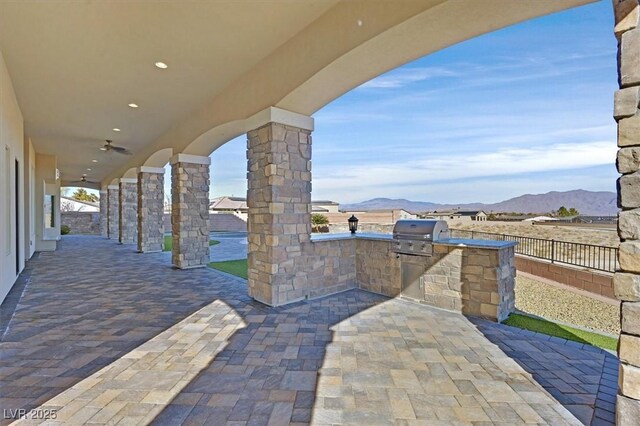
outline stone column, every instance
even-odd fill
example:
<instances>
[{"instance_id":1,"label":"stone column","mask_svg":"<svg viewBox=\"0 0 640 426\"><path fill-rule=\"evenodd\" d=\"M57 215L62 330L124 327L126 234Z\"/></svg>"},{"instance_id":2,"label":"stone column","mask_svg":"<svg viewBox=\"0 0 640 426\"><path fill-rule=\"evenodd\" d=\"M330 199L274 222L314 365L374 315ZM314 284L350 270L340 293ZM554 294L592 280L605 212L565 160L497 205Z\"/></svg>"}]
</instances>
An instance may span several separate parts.
<instances>
[{"instance_id":1,"label":"stone column","mask_svg":"<svg viewBox=\"0 0 640 426\"><path fill-rule=\"evenodd\" d=\"M164 168L146 167L137 168L138 183L137 202L138 211L137 222L138 235L137 235L138 251L144 253L155 252L159 252L163 250L164 237L164 226L163 222L164 208Z\"/></svg>"},{"instance_id":2,"label":"stone column","mask_svg":"<svg viewBox=\"0 0 640 426\"><path fill-rule=\"evenodd\" d=\"M107 216L108 220L108 239L119 239L119 185L108 185L108 212Z\"/></svg>"},{"instance_id":3,"label":"stone column","mask_svg":"<svg viewBox=\"0 0 640 426\"><path fill-rule=\"evenodd\" d=\"M209 259L209 194L210 176L209 172L210 158L206 157L184 154L178 154L171 158L172 174L171 188L172 194L172 262L175 267L182 269L201 267L207 266Z\"/></svg>"},{"instance_id":4,"label":"stone column","mask_svg":"<svg viewBox=\"0 0 640 426\"><path fill-rule=\"evenodd\" d=\"M104 189L99 191L100 201L100 224L101 236L107 239L109 235L108 228L108 190Z\"/></svg>"},{"instance_id":5,"label":"stone column","mask_svg":"<svg viewBox=\"0 0 640 426\"><path fill-rule=\"evenodd\" d=\"M638 0L614 0L615 32L618 42L619 90L615 93L614 110L614 117L618 122L618 144L619 148L617 162L618 171L622 174L618 181L618 204L622 211L619 215L618 231L621 241L619 252L620 271L614 274L614 293L622 301L621 316L621 332L618 350L620 361L619 385L616 410L616 421L618 425L640 425L640 113L638 109L640 102L640 31L638 27L640 6Z\"/></svg>"},{"instance_id":6,"label":"stone column","mask_svg":"<svg viewBox=\"0 0 640 426\"><path fill-rule=\"evenodd\" d=\"M119 182L119 242L122 244L135 244L137 241L137 178L121 178Z\"/></svg>"},{"instance_id":7,"label":"stone column","mask_svg":"<svg viewBox=\"0 0 640 426\"><path fill-rule=\"evenodd\" d=\"M249 245L248 252L248 279L250 296L266 305L277 306L307 297L307 268L305 264L307 257L302 245L310 241L311 225L311 133L313 122L312 118L284 112L293 116L288 125L272 121L248 133L248 230Z\"/></svg>"}]
</instances>

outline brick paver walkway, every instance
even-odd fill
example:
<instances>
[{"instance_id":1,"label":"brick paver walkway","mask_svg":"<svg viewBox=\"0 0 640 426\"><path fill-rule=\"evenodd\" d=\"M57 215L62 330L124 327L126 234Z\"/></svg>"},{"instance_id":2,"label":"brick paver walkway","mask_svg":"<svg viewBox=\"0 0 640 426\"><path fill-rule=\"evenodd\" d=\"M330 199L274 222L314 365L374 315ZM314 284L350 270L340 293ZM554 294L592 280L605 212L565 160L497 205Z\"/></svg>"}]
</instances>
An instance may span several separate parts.
<instances>
[{"instance_id":1,"label":"brick paver walkway","mask_svg":"<svg viewBox=\"0 0 640 426\"><path fill-rule=\"evenodd\" d=\"M41 255L29 263L30 277L0 345L0 407L5 410L39 407L57 409L57 422L68 424L277 424L300 423L331 424L590 424L608 424L612 419L617 361L613 356L596 349L521 332L514 329L356 290L316 300L277 308L265 307L246 296L246 283L208 269L174 271L163 254L133 254L132 249L97 237L65 236L57 252Z\"/></svg>"}]
</instances>

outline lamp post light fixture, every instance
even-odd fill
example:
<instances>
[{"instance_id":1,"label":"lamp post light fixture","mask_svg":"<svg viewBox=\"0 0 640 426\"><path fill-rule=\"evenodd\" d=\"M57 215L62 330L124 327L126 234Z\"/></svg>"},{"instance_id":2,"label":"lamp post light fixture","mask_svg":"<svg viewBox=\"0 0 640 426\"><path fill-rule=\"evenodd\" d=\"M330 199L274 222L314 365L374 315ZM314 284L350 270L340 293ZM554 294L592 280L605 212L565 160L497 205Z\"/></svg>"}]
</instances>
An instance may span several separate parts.
<instances>
[{"instance_id":1,"label":"lamp post light fixture","mask_svg":"<svg viewBox=\"0 0 640 426\"><path fill-rule=\"evenodd\" d=\"M351 233L351 234L355 234L357 230L358 222L359 220L354 216L356 215L353 215L348 219L349 229Z\"/></svg>"}]
</instances>

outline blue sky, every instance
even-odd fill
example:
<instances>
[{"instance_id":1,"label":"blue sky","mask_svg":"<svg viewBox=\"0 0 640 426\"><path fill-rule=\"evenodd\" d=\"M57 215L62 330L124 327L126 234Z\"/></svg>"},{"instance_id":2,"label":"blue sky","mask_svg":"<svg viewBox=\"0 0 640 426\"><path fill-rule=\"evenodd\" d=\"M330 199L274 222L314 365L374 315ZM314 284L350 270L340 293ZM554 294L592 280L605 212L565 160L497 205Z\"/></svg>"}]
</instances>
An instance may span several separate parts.
<instances>
[{"instance_id":1,"label":"blue sky","mask_svg":"<svg viewBox=\"0 0 640 426\"><path fill-rule=\"evenodd\" d=\"M476 38L417 60L368 82L341 97L314 114L316 126L313 136L313 199L332 199L342 203L362 201L374 197L403 198L444 203L495 202L523 194L578 189L615 191L616 126L612 116L613 93L616 89L616 43L613 33L612 7L609 1L601 2L530 21ZM212 154L212 197L225 195L246 196L246 137L241 135Z\"/></svg>"}]
</instances>

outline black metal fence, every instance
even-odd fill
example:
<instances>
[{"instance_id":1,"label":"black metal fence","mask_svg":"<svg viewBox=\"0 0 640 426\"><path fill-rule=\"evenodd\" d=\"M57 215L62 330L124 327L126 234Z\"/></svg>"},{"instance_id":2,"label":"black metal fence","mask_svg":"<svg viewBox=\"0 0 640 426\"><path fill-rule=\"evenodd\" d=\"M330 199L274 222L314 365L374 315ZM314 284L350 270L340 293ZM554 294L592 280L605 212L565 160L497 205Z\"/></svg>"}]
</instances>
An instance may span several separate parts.
<instances>
[{"instance_id":1,"label":"black metal fence","mask_svg":"<svg viewBox=\"0 0 640 426\"><path fill-rule=\"evenodd\" d=\"M474 231L451 229L451 238L461 238L484 239L504 241L514 241L519 242L514 251L518 254L549 260L553 263L563 263L608 272L614 272L617 267L617 256L618 248L612 247L536 238Z\"/></svg>"}]
</instances>

